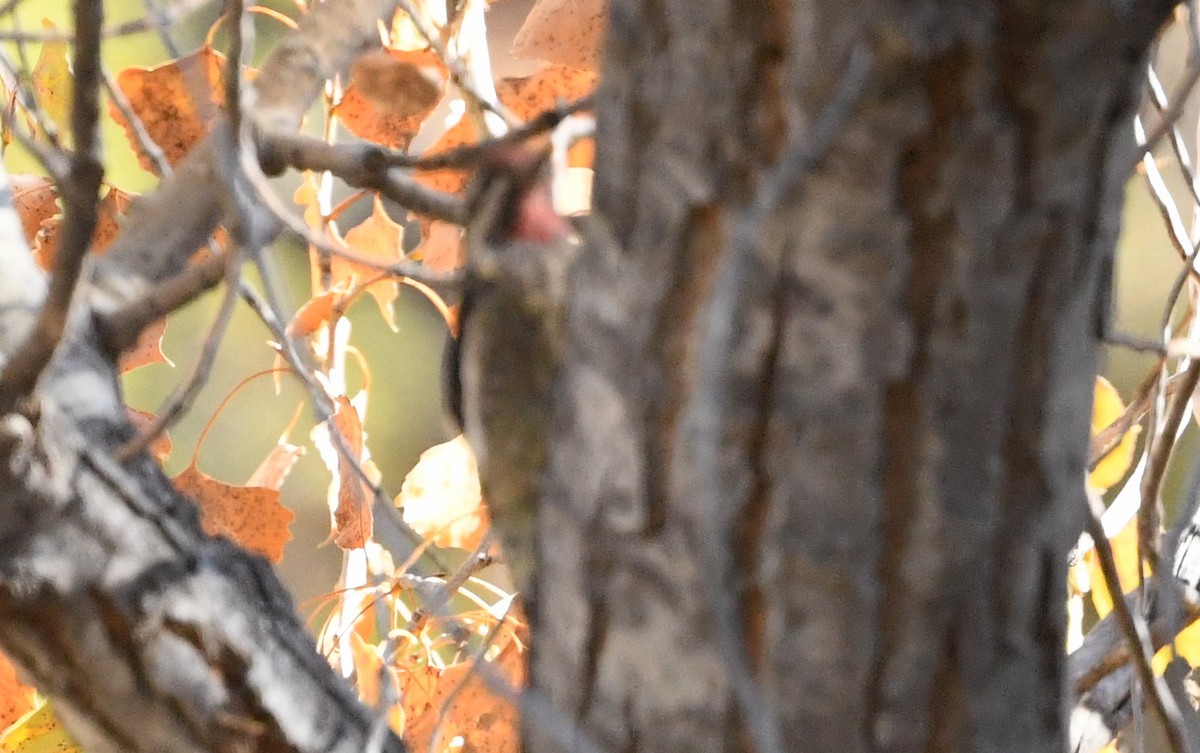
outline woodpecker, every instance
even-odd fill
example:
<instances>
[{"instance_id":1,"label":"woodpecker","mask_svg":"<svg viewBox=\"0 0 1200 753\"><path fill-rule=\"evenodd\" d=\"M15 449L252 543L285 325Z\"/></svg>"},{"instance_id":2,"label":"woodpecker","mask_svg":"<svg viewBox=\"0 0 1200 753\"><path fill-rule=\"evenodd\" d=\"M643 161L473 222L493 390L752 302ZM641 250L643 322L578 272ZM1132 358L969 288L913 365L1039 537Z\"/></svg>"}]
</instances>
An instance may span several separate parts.
<instances>
[{"instance_id":1,"label":"woodpecker","mask_svg":"<svg viewBox=\"0 0 1200 753\"><path fill-rule=\"evenodd\" d=\"M551 419L553 381L561 358L567 273L575 252L569 224L553 210L544 156L523 145L503 145L493 150L479 167L468 195L467 255L457 344L451 344L447 367L447 402L477 457L482 489L507 563L521 596L529 602L535 553L535 512L547 456L546 445Z\"/></svg>"}]
</instances>

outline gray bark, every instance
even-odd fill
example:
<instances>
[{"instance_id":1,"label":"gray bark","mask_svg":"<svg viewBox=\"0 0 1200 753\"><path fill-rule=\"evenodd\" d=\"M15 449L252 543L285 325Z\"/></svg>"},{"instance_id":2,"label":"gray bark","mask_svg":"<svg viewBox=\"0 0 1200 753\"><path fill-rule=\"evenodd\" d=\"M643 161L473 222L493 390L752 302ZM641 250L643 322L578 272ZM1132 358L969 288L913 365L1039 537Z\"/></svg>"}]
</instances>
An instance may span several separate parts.
<instances>
[{"instance_id":1,"label":"gray bark","mask_svg":"<svg viewBox=\"0 0 1200 753\"><path fill-rule=\"evenodd\" d=\"M599 102L595 211L612 232L612 243L593 242L576 269L539 532L541 544L532 682L610 750L1052 751L1064 747L1064 583L1066 556L1082 525L1084 464L1098 329L1131 149L1128 123L1143 55L1170 3L769 3L729 0L683 3L615 1ZM818 124L856 44L872 50L871 79L836 143L796 193L749 232L744 225L794 130ZM732 327L732 351L705 353L719 327ZM532 751L557 749L534 731Z\"/></svg>"}]
</instances>

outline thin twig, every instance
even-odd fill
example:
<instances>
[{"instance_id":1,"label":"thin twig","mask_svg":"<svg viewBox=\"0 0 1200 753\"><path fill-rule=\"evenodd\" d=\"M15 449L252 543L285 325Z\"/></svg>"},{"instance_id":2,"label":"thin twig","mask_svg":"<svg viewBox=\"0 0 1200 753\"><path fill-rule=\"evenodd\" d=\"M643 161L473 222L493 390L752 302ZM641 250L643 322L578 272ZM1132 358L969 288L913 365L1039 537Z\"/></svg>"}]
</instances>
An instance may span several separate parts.
<instances>
[{"instance_id":1,"label":"thin twig","mask_svg":"<svg viewBox=\"0 0 1200 753\"><path fill-rule=\"evenodd\" d=\"M1146 415L1153 401L1153 391L1159 380L1159 365L1156 364L1138 386L1122 414L1094 436L1089 444L1088 463L1088 471L1094 470L1103 459L1116 448L1126 433ZM1182 375L1177 374L1169 378L1167 384L1167 397L1176 395Z\"/></svg>"},{"instance_id":2,"label":"thin twig","mask_svg":"<svg viewBox=\"0 0 1200 753\"><path fill-rule=\"evenodd\" d=\"M164 153L157 143L152 139L141 118L137 115L125 94L116 84L111 75L104 72L104 84L110 100L117 108L128 127L132 132L139 149L148 157L155 167L159 175L164 176L170 174L171 168Z\"/></svg>"},{"instance_id":3,"label":"thin twig","mask_svg":"<svg viewBox=\"0 0 1200 753\"><path fill-rule=\"evenodd\" d=\"M416 9L410 0L399 0L398 5L410 18L419 32L446 65L453 82L466 96L468 103L496 115L511 127L519 126L519 120L501 103L496 95L492 80L478 82L466 68L460 56L451 52L443 42L442 35L429 25L425 16Z\"/></svg>"},{"instance_id":4,"label":"thin twig","mask_svg":"<svg viewBox=\"0 0 1200 753\"><path fill-rule=\"evenodd\" d=\"M322 140L293 133L274 133L260 136L260 151L265 173L278 174L285 165L316 172L329 171L352 186L370 189L403 206L425 216L462 225L466 220L465 204L459 197L429 188L392 169L390 162L399 160L386 150L370 144L330 144Z\"/></svg>"},{"instance_id":5,"label":"thin twig","mask_svg":"<svg viewBox=\"0 0 1200 753\"><path fill-rule=\"evenodd\" d=\"M1196 183L1195 175L1188 150L1176 123L1172 123L1168 133L1170 142L1180 170L1186 181L1194 202L1200 204L1200 187ZM1154 107L1164 118L1163 123L1168 122L1164 119L1169 117L1177 100L1172 100L1168 98L1155 69L1152 64L1147 66L1147 88L1150 94L1149 98ZM1196 59L1193 51L1192 60ZM1175 113L1176 120L1180 117Z\"/></svg>"},{"instance_id":6,"label":"thin twig","mask_svg":"<svg viewBox=\"0 0 1200 753\"><path fill-rule=\"evenodd\" d=\"M254 160L245 160L242 165L245 178L254 191L261 206L267 209L287 230L306 243L329 255L341 258L364 267L399 276L408 277L432 286L454 285L459 279L459 274L438 272L412 260L404 260L390 264L384 264L335 245L326 239L317 235L302 221L284 207ZM313 140L314 146L322 143Z\"/></svg>"},{"instance_id":7,"label":"thin twig","mask_svg":"<svg viewBox=\"0 0 1200 753\"><path fill-rule=\"evenodd\" d=\"M1171 131L1184 111L1188 96L1200 78L1200 64L1195 55L1190 55L1188 61L1188 65L1184 78L1171 100L1171 104L1163 113L1162 118L1152 131L1142 140L1142 148L1147 154L1151 153L1159 141Z\"/></svg>"},{"instance_id":8,"label":"thin twig","mask_svg":"<svg viewBox=\"0 0 1200 753\"><path fill-rule=\"evenodd\" d=\"M28 395L55 352L66 330L71 305L97 221L98 196L104 174L99 136L100 108L99 90L102 77L100 62L101 49L99 31L103 23L103 2L78 2L73 4L76 39L71 124L74 151L70 158L69 179L57 186L64 205L62 228L47 297L33 331L0 373L0 413L9 410L15 401Z\"/></svg>"},{"instance_id":9,"label":"thin twig","mask_svg":"<svg viewBox=\"0 0 1200 753\"><path fill-rule=\"evenodd\" d=\"M239 293L249 304L276 339L280 354L311 398L318 421L328 423L331 442L341 457L347 460L358 478L370 492L374 503L373 510L376 515L376 522L385 521L395 535L388 540L380 537L395 558L404 560L412 550L423 545L423 538L400 517L391 501L367 475L332 421L335 410L333 403L325 389L313 375L313 370L298 352L274 308L243 280L239 287ZM427 554L439 568L447 569L435 552Z\"/></svg>"},{"instance_id":10,"label":"thin twig","mask_svg":"<svg viewBox=\"0 0 1200 753\"><path fill-rule=\"evenodd\" d=\"M238 283L240 276L240 253L234 248L227 256L221 258L224 263L226 288L220 307L200 350L199 356L188 379L179 385L161 407L151 423L138 434L115 451L114 456L120 463L143 451L190 409L201 389L207 382L215 362L217 352L228 328L238 296Z\"/></svg>"},{"instance_id":11,"label":"thin twig","mask_svg":"<svg viewBox=\"0 0 1200 753\"><path fill-rule=\"evenodd\" d=\"M1182 374L1178 390L1170 401L1161 430L1148 438L1148 462L1141 486L1141 506L1139 510L1139 549L1142 553L1142 558L1156 573L1159 568L1159 556L1158 549L1160 517L1159 510L1159 494L1168 462L1175 445L1179 427L1200 377L1200 359L1193 359Z\"/></svg>"},{"instance_id":12,"label":"thin twig","mask_svg":"<svg viewBox=\"0 0 1200 753\"><path fill-rule=\"evenodd\" d=\"M1129 607L1125 599L1111 546L1104 534L1103 526L1097 513L1089 502L1085 518L1085 528L1092 537L1106 584L1112 597L1113 611L1125 636L1136 673L1149 700L1162 722L1174 753L1188 753L1188 747L1182 719L1179 710L1164 683L1155 677L1150 663L1153 651L1149 629L1142 615Z\"/></svg>"},{"instance_id":13,"label":"thin twig","mask_svg":"<svg viewBox=\"0 0 1200 753\"><path fill-rule=\"evenodd\" d=\"M132 345L145 327L191 302L225 278L230 257L223 253L216 253L205 259L186 268L178 274L156 285L137 299L99 316L98 327L104 346L112 353L118 353Z\"/></svg>"}]
</instances>

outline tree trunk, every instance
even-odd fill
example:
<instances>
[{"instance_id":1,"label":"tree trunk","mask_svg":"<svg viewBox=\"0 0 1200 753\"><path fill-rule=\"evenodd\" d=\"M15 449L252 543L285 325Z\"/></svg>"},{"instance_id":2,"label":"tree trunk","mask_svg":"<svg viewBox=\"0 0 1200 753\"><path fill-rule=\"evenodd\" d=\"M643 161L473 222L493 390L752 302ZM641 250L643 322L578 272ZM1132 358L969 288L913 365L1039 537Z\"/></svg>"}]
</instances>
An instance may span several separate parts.
<instances>
[{"instance_id":1,"label":"tree trunk","mask_svg":"<svg viewBox=\"0 0 1200 753\"><path fill-rule=\"evenodd\" d=\"M594 237L574 272L566 360L559 374L550 465L539 515L539 555L532 684L607 750L1050 751L1063 749L1065 559L1081 528L1091 387L1125 179L1134 160L1129 122L1145 51L1172 4L1166 2L790 3L753 0L616 0L598 103L596 213L612 237ZM763 204L795 135L818 130L859 53L870 67L834 142L784 201ZM541 726L529 725L532 752L562 749Z\"/></svg>"}]
</instances>

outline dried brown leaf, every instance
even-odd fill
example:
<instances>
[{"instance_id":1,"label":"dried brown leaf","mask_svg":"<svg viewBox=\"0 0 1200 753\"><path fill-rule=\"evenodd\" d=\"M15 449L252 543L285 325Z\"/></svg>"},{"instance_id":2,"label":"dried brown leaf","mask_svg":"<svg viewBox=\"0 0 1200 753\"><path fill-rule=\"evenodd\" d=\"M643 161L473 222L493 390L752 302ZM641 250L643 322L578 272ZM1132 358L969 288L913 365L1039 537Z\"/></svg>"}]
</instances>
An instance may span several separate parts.
<instances>
[{"instance_id":1,"label":"dried brown leaf","mask_svg":"<svg viewBox=\"0 0 1200 753\"><path fill-rule=\"evenodd\" d=\"M273 563L282 560L284 545L292 538L289 527L295 515L280 503L280 493L274 489L226 484L203 473L193 463L173 479L176 489L195 500L200 508L202 526L209 535L226 536L248 550L261 554Z\"/></svg>"},{"instance_id":2,"label":"dried brown leaf","mask_svg":"<svg viewBox=\"0 0 1200 753\"><path fill-rule=\"evenodd\" d=\"M132 109L142 122L152 141L161 148L168 163L174 167L207 135L218 118L224 101L223 69L225 57L210 47L206 46L196 52L149 69L136 67L123 70L117 76L117 85L129 100ZM144 169L155 173L153 162L142 151L130 125L116 107L111 106L112 116L125 130L130 143Z\"/></svg>"}]
</instances>

